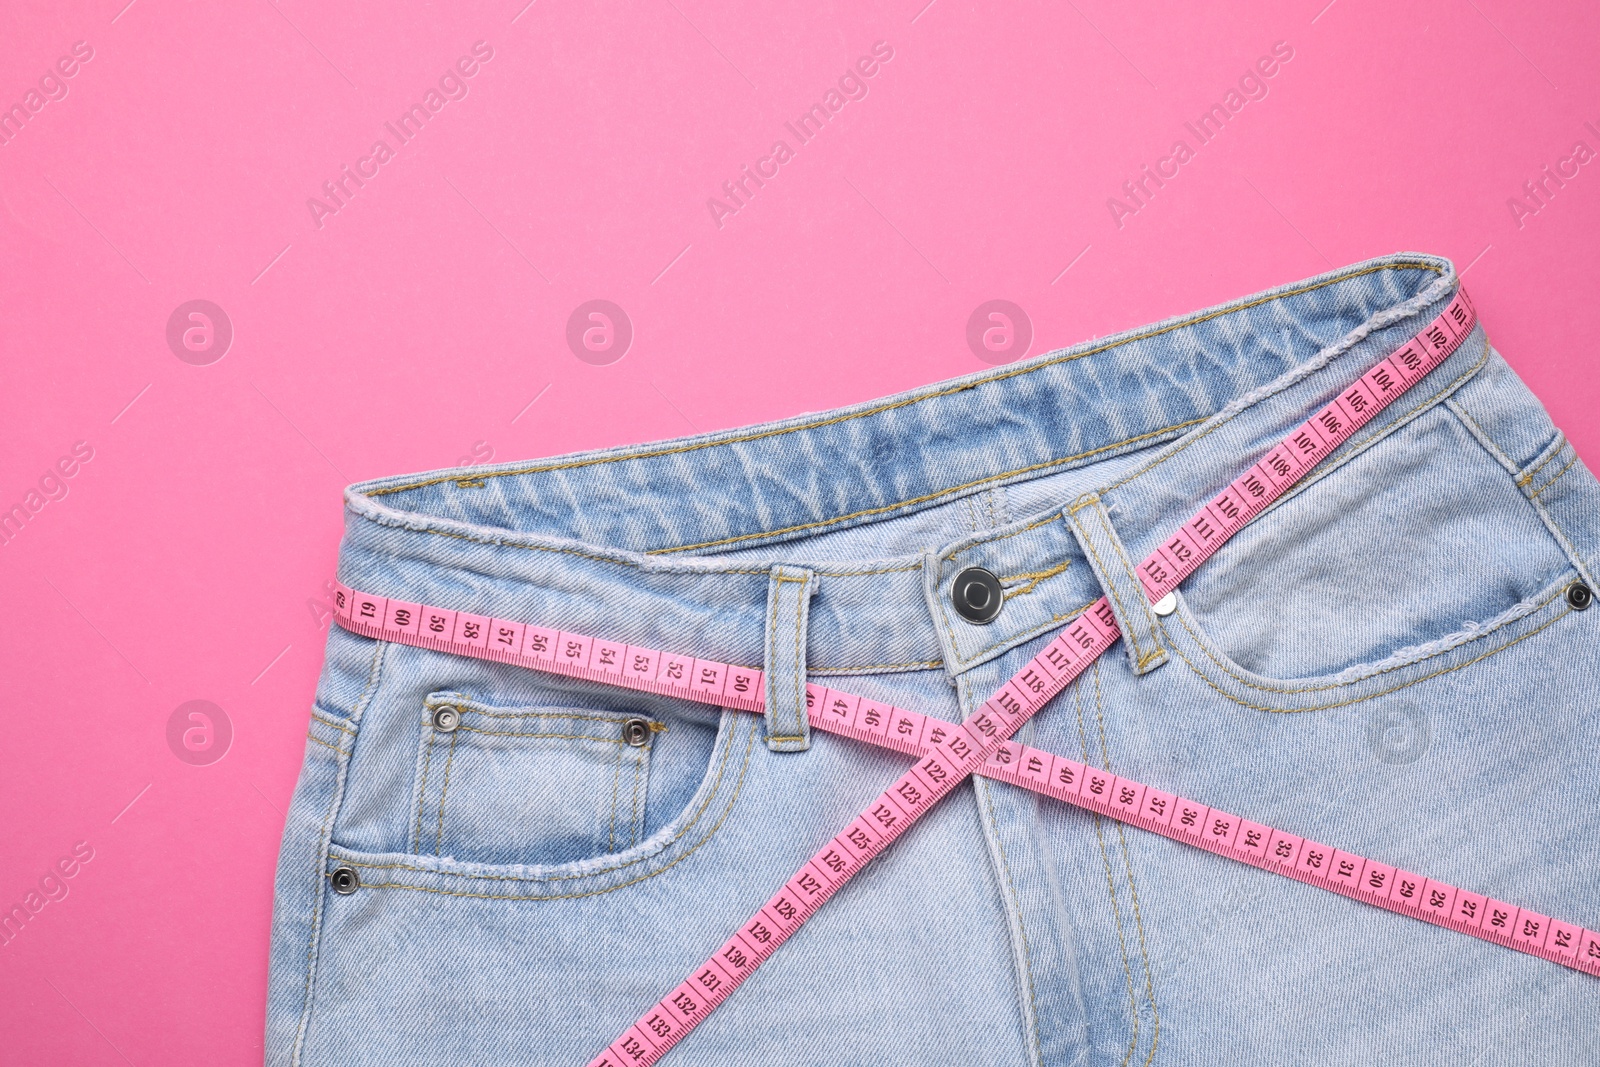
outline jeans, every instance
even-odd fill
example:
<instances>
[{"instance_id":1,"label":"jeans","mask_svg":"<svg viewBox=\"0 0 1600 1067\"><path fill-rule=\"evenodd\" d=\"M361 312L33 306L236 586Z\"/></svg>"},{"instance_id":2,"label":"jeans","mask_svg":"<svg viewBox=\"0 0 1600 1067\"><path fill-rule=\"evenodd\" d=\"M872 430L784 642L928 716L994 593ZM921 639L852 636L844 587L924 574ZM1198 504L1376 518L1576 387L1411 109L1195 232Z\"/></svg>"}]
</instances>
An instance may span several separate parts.
<instances>
[{"instance_id":1,"label":"jeans","mask_svg":"<svg viewBox=\"0 0 1600 1067\"><path fill-rule=\"evenodd\" d=\"M763 717L361 637L333 626L277 869L265 1046L269 1065L583 1064L680 981L910 761L807 726L803 690L808 679L957 722L1247 465L1441 311L1459 282L1448 260L1402 253L1198 313L855 408L659 444L368 482L349 489L339 579L365 591L766 669ZM1570 591L1600 576L1600 486L1478 327L1453 355L1236 536L1181 587L1175 612L1157 617L1136 597L1116 605L1123 640L1023 728L1016 739L1307 837L1586 926L1600 926L1593 843L1600 840L1600 616ZM1592 977L1214 856L999 782L973 778L848 886L665 1060L671 1064L1588 1064L1600 1045L1600 987ZM992 622L972 623L952 608L951 583L974 565L999 576L1004 604ZM359 872L355 892L334 893L327 875L340 866ZM456 708L459 727L435 729L438 708Z\"/></svg>"}]
</instances>

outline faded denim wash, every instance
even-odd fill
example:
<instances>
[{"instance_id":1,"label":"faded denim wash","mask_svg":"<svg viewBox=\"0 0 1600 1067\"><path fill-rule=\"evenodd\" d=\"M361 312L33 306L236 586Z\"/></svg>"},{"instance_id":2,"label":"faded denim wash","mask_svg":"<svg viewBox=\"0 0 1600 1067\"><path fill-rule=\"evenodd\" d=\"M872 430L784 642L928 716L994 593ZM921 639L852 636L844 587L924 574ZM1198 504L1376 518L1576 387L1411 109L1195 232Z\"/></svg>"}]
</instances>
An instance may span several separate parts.
<instances>
[{"instance_id":1,"label":"faded denim wash","mask_svg":"<svg viewBox=\"0 0 1600 1067\"><path fill-rule=\"evenodd\" d=\"M808 678L951 720L963 718L1101 590L1063 509L1094 491L1127 558L1138 561L1253 459L1445 308L1459 282L1448 260L1403 253L1199 313L856 408L656 445L376 481L350 488L339 578L371 592L770 669L766 719L332 631L277 874L266 1047L270 1066L583 1064L689 972L910 761L806 726L783 685ZM1588 926L1599 925L1600 610L1576 611L1565 591L1600 572L1600 486L1478 327L1450 358L1236 537L1182 587L1176 612L1149 625L1141 664L1116 646L1020 732L1017 739L1330 844ZM977 780L960 788L838 896L664 1061L678 1065L1572 1065L1600 1057L1600 985L1591 977L1244 866L999 783ZM952 578L975 564L1001 577L1007 599L995 622L974 626L950 607ZM429 725L438 705L461 708L461 727L445 737ZM326 875L345 864L360 872L359 890L336 895ZM628 718L650 724L645 745L622 740Z\"/></svg>"}]
</instances>

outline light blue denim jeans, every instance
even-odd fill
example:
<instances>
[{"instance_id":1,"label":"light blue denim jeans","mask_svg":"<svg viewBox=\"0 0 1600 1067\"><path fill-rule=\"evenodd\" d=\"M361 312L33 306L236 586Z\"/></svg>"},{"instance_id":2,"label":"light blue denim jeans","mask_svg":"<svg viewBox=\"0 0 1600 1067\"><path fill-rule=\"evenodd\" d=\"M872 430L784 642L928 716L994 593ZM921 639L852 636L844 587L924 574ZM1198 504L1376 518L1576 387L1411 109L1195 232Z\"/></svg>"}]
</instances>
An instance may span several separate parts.
<instances>
[{"instance_id":1,"label":"light blue denim jeans","mask_svg":"<svg viewBox=\"0 0 1600 1067\"><path fill-rule=\"evenodd\" d=\"M808 727L796 696L806 678L954 721L965 716L1107 586L1135 587L1126 571L1255 458L1445 308L1459 281L1449 261L1410 253L1358 265L1208 311L856 408L644 447L382 480L350 488L338 575L353 588L768 669L765 719L356 636L333 627L277 874L265 1060L279 1066L583 1064L680 981L910 761ZM1308 837L1587 926L1599 926L1600 611L1575 607L1600 570L1600 486L1478 328L1453 355L1189 578L1167 618L1123 597L1123 641L1025 727L1017 739ZM669 1065L937 1064L1577 1065L1600 1060L1600 982L1549 962L1392 914L987 780L955 792L848 886L665 1060ZM1005 590L999 618L977 626L952 610L952 579L972 565L994 572ZM335 894L328 874L349 866L360 888ZM460 708L457 730L433 729L434 708Z\"/></svg>"}]
</instances>

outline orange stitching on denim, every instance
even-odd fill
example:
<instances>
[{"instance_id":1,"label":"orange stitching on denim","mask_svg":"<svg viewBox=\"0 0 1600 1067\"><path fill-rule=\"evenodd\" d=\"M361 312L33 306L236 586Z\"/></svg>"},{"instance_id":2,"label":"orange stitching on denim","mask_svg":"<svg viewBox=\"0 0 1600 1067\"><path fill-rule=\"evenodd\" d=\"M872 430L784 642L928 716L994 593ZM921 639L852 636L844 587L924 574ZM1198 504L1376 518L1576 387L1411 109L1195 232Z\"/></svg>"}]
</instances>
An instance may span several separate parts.
<instances>
[{"instance_id":1,"label":"orange stitching on denim","mask_svg":"<svg viewBox=\"0 0 1600 1067\"><path fill-rule=\"evenodd\" d=\"M767 665L769 672L775 659L776 611L783 584L801 584L796 606L795 647L795 686L796 692L795 727L799 732L793 735L768 734L768 742L803 742L809 740L802 717L806 714L804 686L805 670L802 659L801 640L803 617L807 602L806 592L811 576L797 577L774 574L772 579L776 586L769 597L769 618L767 630Z\"/></svg>"},{"instance_id":2,"label":"orange stitching on denim","mask_svg":"<svg viewBox=\"0 0 1600 1067\"><path fill-rule=\"evenodd\" d=\"M1147 944L1142 922L1142 914L1125 833L1122 823L1114 822L1116 827L1128 875L1136 926L1139 938L1141 955L1144 961L1147 981L1147 996L1151 1004L1153 1016L1152 1046L1145 1061L1144 1067L1150 1067L1159 1044L1161 1025L1158 1008L1153 989L1153 971L1150 964Z\"/></svg>"},{"instance_id":3,"label":"orange stitching on denim","mask_svg":"<svg viewBox=\"0 0 1600 1067\"><path fill-rule=\"evenodd\" d=\"M1533 468L1520 474L1517 478L1517 484L1524 487L1532 482L1541 470L1564 451L1567 443L1564 435L1561 431L1557 430L1556 436L1548 447L1548 454Z\"/></svg>"},{"instance_id":4,"label":"orange stitching on denim","mask_svg":"<svg viewBox=\"0 0 1600 1067\"><path fill-rule=\"evenodd\" d=\"M459 540L496 547L571 555L601 563L624 567L640 568L644 565L634 561L599 555L577 549L535 544L526 544L499 538L493 538L430 527L421 527L390 517L365 514L346 508L361 519L382 526L425 534L444 536ZM707 576L744 575L766 577L770 574L768 570L730 568L687 573Z\"/></svg>"},{"instance_id":5,"label":"orange stitching on denim","mask_svg":"<svg viewBox=\"0 0 1600 1067\"><path fill-rule=\"evenodd\" d=\"M442 846L442 829L445 806L449 786L454 754L459 734L459 727L457 732L452 732L442 788L438 806L438 824L436 834L435 856L439 856Z\"/></svg>"},{"instance_id":6,"label":"orange stitching on denim","mask_svg":"<svg viewBox=\"0 0 1600 1067\"><path fill-rule=\"evenodd\" d=\"M1164 661L1166 655L1155 637L1156 623L1150 605L1130 559L1109 523L1105 509L1101 506L1093 512L1106 533L1108 542L1115 551L1123 564L1125 573L1138 590L1136 598L1145 616L1149 634L1156 643L1154 650L1148 654L1139 656L1138 665L1141 669L1153 663Z\"/></svg>"},{"instance_id":7,"label":"orange stitching on denim","mask_svg":"<svg viewBox=\"0 0 1600 1067\"><path fill-rule=\"evenodd\" d=\"M302 994L302 1012L291 1051L293 1062L298 1063L310 1011L313 976L325 888L323 871L331 842L330 828L342 794L342 784L335 787L318 839L319 861L314 876L315 895L306 962L306 978ZM385 642L374 642L374 650L366 686L352 707L352 713L358 715L364 712L367 703L380 681L385 650L391 646ZM340 752L341 759L346 753Z\"/></svg>"},{"instance_id":8,"label":"orange stitching on denim","mask_svg":"<svg viewBox=\"0 0 1600 1067\"><path fill-rule=\"evenodd\" d=\"M730 732L722 739L722 756L717 766L715 779L692 818L670 839L661 846L663 851L692 830L720 791L723 773L732 750L734 735ZM474 874L461 876L480 880L553 882L588 878L600 874L609 874L648 860L651 856L643 856L600 870L575 874L554 876L540 879L517 875ZM407 864L387 864L359 863L351 859L350 864L368 869L398 869L430 874L446 873L434 869ZM747 744L753 745L755 733L755 719L750 719Z\"/></svg>"},{"instance_id":9,"label":"orange stitching on denim","mask_svg":"<svg viewBox=\"0 0 1600 1067\"><path fill-rule=\"evenodd\" d=\"M1132 1034L1129 1047L1121 1066L1127 1067L1137 1046L1140 1023L1138 1007L1127 949L1125 933L1120 920L1120 909L1117 903L1113 875L1099 814L1090 812L1101 853L1107 881L1108 895L1112 908L1114 922L1120 945L1130 1001L1130 1009L1132 1016ZM1091 766L1082 701L1084 680L1081 676L1074 684L1074 699L1078 720L1081 747L1084 763ZM1102 737L1102 754L1104 758L1104 741Z\"/></svg>"},{"instance_id":10,"label":"orange stitching on denim","mask_svg":"<svg viewBox=\"0 0 1600 1067\"><path fill-rule=\"evenodd\" d=\"M615 837L617 802L621 768L625 753L623 748L619 745L617 753L616 769L614 773L612 806L607 852L615 852Z\"/></svg>"},{"instance_id":11,"label":"orange stitching on denim","mask_svg":"<svg viewBox=\"0 0 1600 1067\"><path fill-rule=\"evenodd\" d=\"M321 715L314 711L310 717L316 721L343 732L353 737L356 735L356 731L349 726Z\"/></svg>"},{"instance_id":12,"label":"orange stitching on denim","mask_svg":"<svg viewBox=\"0 0 1600 1067\"><path fill-rule=\"evenodd\" d=\"M795 702L794 706L795 730L800 739L805 739L807 735L806 722L807 706L805 688L806 669L805 664L806 649L802 645L805 628L809 576L799 582L801 586L796 599L794 670L795 682ZM785 579L779 578L780 588Z\"/></svg>"},{"instance_id":13,"label":"orange stitching on denim","mask_svg":"<svg viewBox=\"0 0 1600 1067\"><path fill-rule=\"evenodd\" d=\"M1405 682L1388 689L1344 701L1304 708L1282 708L1253 704L1232 695L1221 688L1204 672L1198 668L1174 645L1174 650L1198 677L1219 694L1239 705L1261 711L1284 714L1297 714L1307 712L1328 710L1365 702L1467 667L1490 657L1538 634L1571 613L1569 609L1528 632L1519 636L1496 648L1491 649L1468 661Z\"/></svg>"},{"instance_id":14,"label":"orange stitching on denim","mask_svg":"<svg viewBox=\"0 0 1600 1067\"><path fill-rule=\"evenodd\" d=\"M521 896L510 894L476 894L395 883L363 883L363 888L386 888L414 890L458 897L482 899L519 900L537 901L587 898L622 889L666 872L693 854L716 834L731 813L740 795L755 737L753 728L748 735L745 759L733 792L717 823L698 841L680 855L659 869L618 885L588 892L546 896ZM350 865L366 869L409 869L434 874L446 873L401 865L386 865L366 864L351 860L346 860ZM460 875L464 878L536 882L541 880L508 876ZM636 860L612 869L619 870L640 861ZM591 877L587 874L562 877Z\"/></svg>"},{"instance_id":15,"label":"orange stitching on denim","mask_svg":"<svg viewBox=\"0 0 1600 1067\"><path fill-rule=\"evenodd\" d=\"M641 792L641 780L645 763L645 750L641 747L635 754L635 774L633 796L633 814L630 829L630 838L629 847L635 847L638 843L641 830L640 798Z\"/></svg>"},{"instance_id":16,"label":"orange stitching on denim","mask_svg":"<svg viewBox=\"0 0 1600 1067\"><path fill-rule=\"evenodd\" d=\"M1020 579L1026 579L1025 583L1004 591L1002 600L1007 600L1014 596L1030 595L1043 580L1064 573L1071 565L1071 559L1055 567L1044 570L1004 576L1000 579L1003 587L1006 582L1014 582Z\"/></svg>"},{"instance_id":17,"label":"orange stitching on denim","mask_svg":"<svg viewBox=\"0 0 1600 1067\"><path fill-rule=\"evenodd\" d=\"M1075 516L1082 510L1101 500L1100 494L1091 492L1081 496L1067 507L1067 514Z\"/></svg>"},{"instance_id":18,"label":"orange stitching on denim","mask_svg":"<svg viewBox=\"0 0 1600 1067\"><path fill-rule=\"evenodd\" d=\"M320 739L308 733L306 738L312 742L330 750L341 756L345 754L343 750Z\"/></svg>"},{"instance_id":19,"label":"orange stitching on denim","mask_svg":"<svg viewBox=\"0 0 1600 1067\"><path fill-rule=\"evenodd\" d=\"M1114 822L1118 835L1130 888L1135 920L1146 976L1147 998L1152 1007L1153 1019L1152 1045L1145 1062L1145 1067L1150 1067L1159 1044L1161 1026L1158 1008L1153 989L1153 973L1150 963L1135 879L1125 833L1121 822ZM1099 662L1097 658L1094 668L1094 677L1098 726L1102 744L1103 768L1110 774L1109 748L1104 725L1104 705Z\"/></svg>"},{"instance_id":20,"label":"orange stitching on denim","mask_svg":"<svg viewBox=\"0 0 1600 1067\"><path fill-rule=\"evenodd\" d=\"M820 577L852 577L918 571L924 566L920 563L909 566L900 566L840 572L818 569L815 573Z\"/></svg>"},{"instance_id":21,"label":"orange stitching on denim","mask_svg":"<svg viewBox=\"0 0 1600 1067\"><path fill-rule=\"evenodd\" d=\"M647 554L662 554L691 551L825 527L865 516L879 515L903 508L926 503L979 486L1073 462L1201 423L1211 416L1174 424L1087 451L1019 468L913 498L828 519L699 543L647 550Z\"/></svg>"},{"instance_id":22,"label":"orange stitching on denim","mask_svg":"<svg viewBox=\"0 0 1600 1067\"><path fill-rule=\"evenodd\" d=\"M630 714L605 715L583 714L576 711L554 710L519 710L498 705L487 705L461 693L448 693L431 696L425 700L425 707L431 709L443 706L455 707L485 718L499 719L542 718L597 722L620 726L626 719L636 717ZM653 732L664 732L668 727L651 721L650 725Z\"/></svg>"},{"instance_id":23,"label":"orange stitching on denim","mask_svg":"<svg viewBox=\"0 0 1600 1067\"><path fill-rule=\"evenodd\" d=\"M1053 513L1047 517L1033 522L1020 529L991 538L976 542L966 547L955 550L943 557L947 561L954 561L963 553L994 544L1006 539L1011 538L1057 521L1059 514ZM1176 424L1180 426L1185 424Z\"/></svg>"},{"instance_id":24,"label":"orange stitching on denim","mask_svg":"<svg viewBox=\"0 0 1600 1067\"><path fill-rule=\"evenodd\" d=\"M1019 644L1061 623L1071 620L1093 606L1094 600L1066 613L1058 614L1034 627L997 642L975 653L968 659L955 664L958 669L965 669L973 665L984 656L996 649ZM942 612L938 614L949 631L948 621ZM952 647L955 639L952 633Z\"/></svg>"},{"instance_id":25,"label":"orange stitching on denim","mask_svg":"<svg viewBox=\"0 0 1600 1067\"><path fill-rule=\"evenodd\" d=\"M1254 681L1241 675L1235 666L1221 659L1209 649L1207 641L1189 625L1182 612L1174 612L1175 616L1207 658L1231 678L1243 685L1266 692L1286 695L1328 691L1342 688L1426 661L1497 632L1505 627L1533 615L1563 595L1563 590L1553 590L1544 600L1533 605L1526 613L1451 647L1413 661L1397 664L1348 681L1298 687L1273 685Z\"/></svg>"},{"instance_id":26,"label":"orange stitching on denim","mask_svg":"<svg viewBox=\"0 0 1600 1067\"><path fill-rule=\"evenodd\" d=\"M493 731L462 725L457 728L457 733L473 733L486 736L552 739L587 741L605 744L612 744L627 747L628 743L624 739L590 735L581 735L547 732L515 732Z\"/></svg>"},{"instance_id":27,"label":"orange stitching on denim","mask_svg":"<svg viewBox=\"0 0 1600 1067\"><path fill-rule=\"evenodd\" d=\"M1007 371L998 371L988 377L853 413L835 416L800 425L651 451L641 451L600 458L539 465L503 471L483 471L476 477L482 479L542 473L685 453L723 445L744 443L842 423L977 388L995 382L1028 374L1229 315L1385 270L1424 270L1443 275L1441 268L1426 263L1400 261L1355 270L1297 288L1277 291L1254 300L1234 304L1077 353ZM368 496L389 495L458 480L460 475L447 475L421 481L369 491Z\"/></svg>"},{"instance_id":28,"label":"orange stitching on denim","mask_svg":"<svg viewBox=\"0 0 1600 1067\"><path fill-rule=\"evenodd\" d=\"M1548 481L1539 489L1529 495L1535 499L1547 490L1576 465L1578 461L1578 457L1575 452L1572 459Z\"/></svg>"},{"instance_id":29,"label":"orange stitching on denim","mask_svg":"<svg viewBox=\"0 0 1600 1067\"><path fill-rule=\"evenodd\" d=\"M431 752L437 740L437 736L426 721L423 728L427 731L423 754L424 759L417 791L415 824L411 851L415 854L420 854L421 844L421 823L427 796L427 782L431 760Z\"/></svg>"},{"instance_id":30,"label":"orange stitching on denim","mask_svg":"<svg viewBox=\"0 0 1600 1067\"><path fill-rule=\"evenodd\" d=\"M911 661L896 663L868 665L851 667L840 667L808 666L808 674L831 675L853 674L912 669L938 669L944 665L943 659L931 661Z\"/></svg>"},{"instance_id":31,"label":"orange stitching on denim","mask_svg":"<svg viewBox=\"0 0 1600 1067\"><path fill-rule=\"evenodd\" d=\"M1130 618L1123 607L1115 582L1110 580L1109 571L1105 566L1087 530L1083 530L1083 544L1093 556L1099 572L1108 576L1105 581L1106 589L1116 606L1117 615L1120 620ZM1130 624L1123 636L1128 640L1141 668L1146 664L1147 654L1142 651L1137 636ZM1074 512L1074 524L1083 529ZM1154 624L1152 619L1151 631L1152 637L1154 633ZM1144 607L1148 615L1148 604ZM1159 644L1156 653L1160 651Z\"/></svg>"},{"instance_id":32,"label":"orange stitching on denim","mask_svg":"<svg viewBox=\"0 0 1600 1067\"><path fill-rule=\"evenodd\" d=\"M1022 902L1017 892L994 811L989 781L975 776L975 781L983 795L982 801L986 816L993 832L1002 870L1016 910L1017 922L1023 948L1023 968L1027 979L1031 1019L1030 1036L1035 1060L1042 1064L1042 1048L1040 1043L1036 989L1032 972L1031 949L1025 927Z\"/></svg>"},{"instance_id":33,"label":"orange stitching on denim","mask_svg":"<svg viewBox=\"0 0 1600 1067\"><path fill-rule=\"evenodd\" d=\"M1340 463L1324 471L1316 478L1302 484L1278 499L1264 511L1250 521L1254 521L1339 467L1370 445L1407 422L1419 412L1439 402L1440 398L1452 392L1486 364L1491 350L1486 341L1480 360L1454 381L1403 416L1381 426L1360 444L1353 446ZM1167 454L1157 458L1145 467L1131 472L1121 479L1104 488L1103 492L1108 492L1148 473L1211 434L1229 424L1246 409L1242 409L1186 440Z\"/></svg>"}]
</instances>

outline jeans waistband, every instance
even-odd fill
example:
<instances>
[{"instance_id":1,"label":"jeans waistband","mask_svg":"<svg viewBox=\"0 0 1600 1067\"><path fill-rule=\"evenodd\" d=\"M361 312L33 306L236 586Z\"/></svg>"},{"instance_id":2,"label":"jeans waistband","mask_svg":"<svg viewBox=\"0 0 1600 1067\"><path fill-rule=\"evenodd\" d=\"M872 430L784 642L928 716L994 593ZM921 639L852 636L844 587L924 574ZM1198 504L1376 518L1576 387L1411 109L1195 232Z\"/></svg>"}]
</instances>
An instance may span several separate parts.
<instances>
[{"instance_id":1,"label":"jeans waistband","mask_svg":"<svg viewBox=\"0 0 1600 1067\"><path fill-rule=\"evenodd\" d=\"M803 565L819 577L808 626L808 669L819 674L918 669L965 670L1056 626L1102 593L1070 527L1069 505L1093 492L1135 562L1262 453L1437 315L1454 295L1459 279L1448 259L1401 253L1360 264L1211 309L879 401L774 423L644 446L371 481L349 487L339 578L372 593L567 629L752 666L761 666L770 574L777 565ZM1052 483L1062 495L979 532L930 534L927 543L875 551L869 529L1008 486L1083 471ZM1348 456L1450 392L1488 359L1481 326L1448 360L1341 449ZM949 610L948 586L958 571L976 564L1000 576L1009 596L993 624L974 627Z\"/></svg>"}]
</instances>

